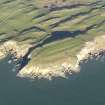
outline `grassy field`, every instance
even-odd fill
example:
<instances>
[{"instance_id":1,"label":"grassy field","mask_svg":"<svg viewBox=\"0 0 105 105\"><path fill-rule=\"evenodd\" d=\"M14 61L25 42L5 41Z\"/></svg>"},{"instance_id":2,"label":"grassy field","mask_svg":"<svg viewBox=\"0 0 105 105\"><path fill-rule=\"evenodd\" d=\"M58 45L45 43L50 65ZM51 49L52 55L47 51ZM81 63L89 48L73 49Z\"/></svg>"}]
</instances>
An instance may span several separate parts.
<instances>
[{"instance_id":1,"label":"grassy field","mask_svg":"<svg viewBox=\"0 0 105 105\"><path fill-rule=\"evenodd\" d=\"M9 40L14 40L22 44L26 43L30 44L34 46L36 44L37 46L40 42L41 44L42 45L38 47L33 49L31 53L32 53L32 58L30 62L30 63L39 64L58 62L62 62L69 58L71 61L75 61L76 57L76 55L81 49L84 45L85 42L91 40L96 36L103 35L105 32L105 1L103 0L0 0L0 43L3 43Z\"/></svg>"}]
</instances>

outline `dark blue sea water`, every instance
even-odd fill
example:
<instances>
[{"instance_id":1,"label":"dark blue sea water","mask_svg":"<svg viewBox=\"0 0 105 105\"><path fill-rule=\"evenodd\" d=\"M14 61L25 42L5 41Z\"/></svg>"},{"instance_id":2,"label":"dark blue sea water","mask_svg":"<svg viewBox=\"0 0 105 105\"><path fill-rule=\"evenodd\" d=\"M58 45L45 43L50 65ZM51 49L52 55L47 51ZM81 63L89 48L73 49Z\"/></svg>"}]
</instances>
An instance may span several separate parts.
<instances>
[{"instance_id":1,"label":"dark blue sea water","mask_svg":"<svg viewBox=\"0 0 105 105\"><path fill-rule=\"evenodd\" d=\"M52 80L52 81L42 79L40 80L34 80L34 81L26 79L21 79L17 77L16 78L16 73L12 71L13 65L13 64L7 64L8 58L4 59L5 60L0 61L0 105L105 105L105 62L95 61L89 61L88 63L84 64L82 64L81 72L77 74L75 74L71 77L68 79L57 78Z\"/></svg>"}]
</instances>

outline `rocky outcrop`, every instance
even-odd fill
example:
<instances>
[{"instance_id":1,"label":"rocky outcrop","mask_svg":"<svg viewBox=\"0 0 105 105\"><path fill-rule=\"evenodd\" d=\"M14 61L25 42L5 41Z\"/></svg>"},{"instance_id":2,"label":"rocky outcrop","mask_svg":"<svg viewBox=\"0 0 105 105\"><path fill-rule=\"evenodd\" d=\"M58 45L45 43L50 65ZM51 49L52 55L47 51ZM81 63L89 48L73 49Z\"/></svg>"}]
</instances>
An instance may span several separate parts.
<instances>
[{"instance_id":1,"label":"rocky outcrop","mask_svg":"<svg viewBox=\"0 0 105 105\"><path fill-rule=\"evenodd\" d=\"M91 55L91 57L94 56L92 57L97 57L104 53L105 53L104 50L105 52L105 35L101 35L103 36L96 37L93 41L87 42L86 43L84 48L77 54L78 62L83 61L81 60L88 59Z\"/></svg>"},{"instance_id":2,"label":"rocky outcrop","mask_svg":"<svg viewBox=\"0 0 105 105\"><path fill-rule=\"evenodd\" d=\"M37 77L40 78L44 78L51 79L52 77L56 77L60 76L61 77L66 78L66 75L67 73L72 74L72 72L79 72L80 70L80 63L86 59L88 60L91 56L93 60L95 58L96 58L105 54L105 35L97 37L92 41L86 42L86 43L83 49L82 48L80 52L77 52L79 53L75 56L77 56L77 62L74 64L70 64L70 62L65 62L61 64L56 64L56 65L52 63L51 65L33 65L35 64L31 65L29 64L26 66L21 70L19 72L17 75L17 76L22 77L26 77L31 78L33 79Z\"/></svg>"},{"instance_id":3,"label":"rocky outcrop","mask_svg":"<svg viewBox=\"0 0 105 105\"><path fill-rule=\"evenodd\" d=\"M56 77L60 76L61 77L66 78L66 75L67 73L72 74L72 72L79 72L80 70L80 63L91 58L91 59L98 58L104 56L105 52L105 35L100 36L96 37L93 41L86 42L85 46L81 50L76 56L77 56L77 62L75 64L71 64L69 61L60 63L44 64L35 65L33 62L33 64L31 63L27 64L26 66L21 69L17 75L17 76L21 77L25 77L26 79L26 77L31 78L33 79L37 77L38 78L44 78L51 79L52 77ZM3 58L9 54L12 54L13 55L18 59L25 56L25 55L28 51L30 47L33 47L31 46L26 44L22 45L19 44L15 41L8 41L6 42L0 46L0 58Z\"/></svg>"},{"instance_id":4,"label":"rocky outcrop","mask_svg":"<svg viewBox=\"0 0 105 105\"><path fill-rule=\"evenodd\" d=\"M8 41L1 45L0 46L0 59L1 59L5 57L9 54L13 55L18 59L22 57L27 53L29 48L30 48L30 45L26 44L19 45L16 41L11 41L13 40L9 41Z\"/></svg>"},{"instance_id":5,"label":"rocky outcrop","mask_svg":"<svg viewBox=\"0 0 105 105\"><path fill-rule=\"evenodd\" d=\"M29 64L26 66L21 70L20 69L19 73L16 75L23 78L27 78L27 77L32 79L37 78L41 79L39 78L45 78L51 80L53 76L54 77L58 77L67 78L66 74L68 74L66 73L72 74L73 71L78 72L79 72L79 66L77 65L73 66L75 65L71 65L69 62L65 62L61 64L55 64L57 65L53 64L49 64L43 65L44 64L40 65L33 65L35 64L31 65Z\"/></svg>"}]
</instances>

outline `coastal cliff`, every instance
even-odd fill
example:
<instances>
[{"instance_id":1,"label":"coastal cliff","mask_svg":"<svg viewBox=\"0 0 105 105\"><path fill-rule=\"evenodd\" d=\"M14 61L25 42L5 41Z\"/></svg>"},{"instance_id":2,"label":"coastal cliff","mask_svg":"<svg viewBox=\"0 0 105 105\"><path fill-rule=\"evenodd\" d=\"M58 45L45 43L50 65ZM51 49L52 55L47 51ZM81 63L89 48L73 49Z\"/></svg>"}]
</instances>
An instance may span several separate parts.
<instances>
[{"instance_id":1,"label":"coastal cliff","mask_svg":"<svg viewBox=\"0 0 105 105\"><path fill-rule=\"evenodd\" d=\"M20 45L15 41L11 41L13 40L9 41L8 41L0 45L0 59L2 59L7 56L8 56L8 54L14 55L14 57L16 57L18 59L22 57L27 53L29 48L30 48L30 45L26 44L22 45Z\"/></svg>"},{"instance_id":2,"label":"coastal cliff","mask_svg":"<svg viewBox=\"0 0 105 105\"><path fill-rule=\"evenodd\" d=\"M101 57L104 52L105 36L105 1L103 0L66 0L8 0L0 1L0 59L2 59L9 55L10 60L9 62L13 61L17 68L16 70L17 76L22 77L37 78L35 77L42 78L46 78L50 79L53 77L58 77L58 76L66 78L66 74L71 74L74 72L79 72L81 63L90 59L96 58L97 59Z\"/></svg>"},{"instance_id":3,"label":"coastal cliff","mask_svg":"<svg viewBox=\"0 0 105 105\"><path fill-rule=\"evenodd\" d=\"M60 77L58 76L65 78L66 78L66 73L70 74L71 76L72 74L72 72L80 72L80 65L81 67L80 63L91 58L91 59L95 59L105 56L105 35L100 36L96 37L93 41L86 42L84 48L81 49L76 56L77 56L77 60L75 64L71 64L70 62L64 62L59 64L55 64L53 63L49 65L48 64L44 65L33 65L29 66L31 65L29 64L20 71L17 75L17 76L22 77L26 77L31 78L33 79L37 77L40 78L44 78L51 79L53 77Z\"/></svg>"}]
</instances>

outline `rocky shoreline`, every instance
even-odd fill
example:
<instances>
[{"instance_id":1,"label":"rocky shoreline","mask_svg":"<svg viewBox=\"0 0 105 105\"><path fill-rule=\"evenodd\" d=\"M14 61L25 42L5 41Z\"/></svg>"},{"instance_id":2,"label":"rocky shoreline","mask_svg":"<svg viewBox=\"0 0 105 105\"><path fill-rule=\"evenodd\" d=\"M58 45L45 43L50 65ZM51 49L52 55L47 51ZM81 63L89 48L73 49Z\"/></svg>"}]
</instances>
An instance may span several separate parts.
<instances>
[{"instance_id":1,"label":"rocky shoreline","mask_svg":"<svg viewBox=\"0 0 105 105\"><path fill-rule=\"evenodd\" d=\"M11 41L13 40L9 41L8 41L4 43L1 45L0 46L0 57L2 60L2 55L6 56L8 53L12 54L18 58L20 58L20 57L25 55L28 50L30 46L31 45L26 44L20 45L15 41Z\"/></svg>"},{"instance_id":2,"label":"rocky shoreline","mask_svg":"<svg viewBox=\"0 0 105 105\"><path fill-rule=\"evenodd\" d=\"M52 77L56 77L60 76L61 77L66 78L66 73L72 74L72 72L80 72L80 67L82 62L91 58L91 59L98 58L102 56L104 56L105 52L105 35L101 35L103 36L96 37L93 41L86 42L86 44L82 50L76 55L77 57L77 61L75 65L70 64L72 65L70 65L69 62L65 62L59 65L54 65L52 64L49 68L47 64L47 66L39 66L41 65L31 66L31 67L28 65L21 70L18 74L17 76L22 77L26 77L31 78L33 79L37 77L40 78L44 78L51 79Z\"/></svg>"},{"instance_id":3,"label":"rocky shoreline","mask_svg":"<svg viewBox=\"0 0 105 105\"><path fill-rule=\"evenodd\" d=\"M90 59L94 59L98 60L100 58L105 58L105 35L100 36L96 37L93 41L86 42L85 46L81 50L76 56L77 58L77 62L74 64L70 64L70 62L69 61L60 63L58 65L57 63L55 64L53 63L49 65L49 64L44 65L43 63L43 65L39 64L40 65L30 64L30 63L26 65L18 71L17 76L24 78L29 78L33 79L37 77L38 78L43 78L52 79L52 77L60 77L67 78L66 73L67 75L67 73L71 75L73 71L74 72L80 72L81 63L83 63L89 60ZM31 46L29 45L24 45L20 46L14 41L9 41L7 42L2 45L1 44L0 51L0 59L6 57L9 53L12 56L14 61L16 60L20 60L20 62L17 62L21 65L22 61L21 63L23 56L24 58L25 54L27 54L28 51Z\"/></svg>"},{"instance_id":4,"label":"rocky shoreline","mask_svg":"<svg viewBox=\"0 0 105 105\"><path fill-rule=\"evenodd\" d=\"M66 74L69 73L71 76L72 72L80 72L80 69L81 63L85 62L86 60L88 61L90 59L96 59L102 57L104 57L105 55L105 35L101 35L103 36L96 37L93 41L86 42L85 46L84 47L76 56L77 56L77 60L76 64L73 65L68 62L65 62L61 64L55 65L53 65L53 64L49 66L50 65L45 66L39 65L34 65L36 66L32 65L30 66L28 65L21 70L19 72L17 75L17 76L27 78L25 77L31 78L33 79L37 77L38 78L43 78L52 79L52 77L60 77L67 78Z\"/></svg>"},{"instance_id":5,"label":"rocky shoreline","mask_svg":"<svg viewBox=\"0 0 105 105\"><path fill-rule=\"evenodd\" d=\"M15 65L16 63L16 67L18 65L18 68L17 69L21 68L19 66L22 64L20 64L22 60L22 59L26 53L27 53L29 48L30 48L30 45L24 44L25 45L20 45L15 41L11 41L13 40L9 41L6 42L1 45L0 46L0 59L2 59L6 57L7 56L9 56L10 59L9 59L8 63L12 63L12 61Z\"/></svg>"}]
</instances>

